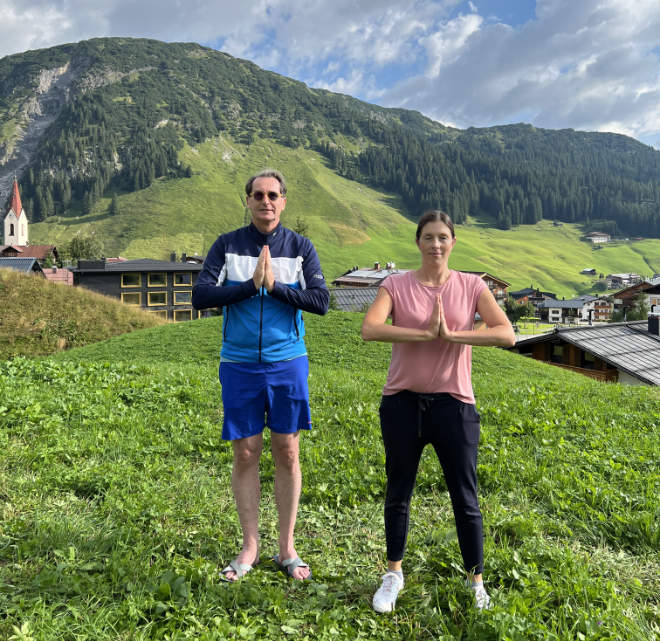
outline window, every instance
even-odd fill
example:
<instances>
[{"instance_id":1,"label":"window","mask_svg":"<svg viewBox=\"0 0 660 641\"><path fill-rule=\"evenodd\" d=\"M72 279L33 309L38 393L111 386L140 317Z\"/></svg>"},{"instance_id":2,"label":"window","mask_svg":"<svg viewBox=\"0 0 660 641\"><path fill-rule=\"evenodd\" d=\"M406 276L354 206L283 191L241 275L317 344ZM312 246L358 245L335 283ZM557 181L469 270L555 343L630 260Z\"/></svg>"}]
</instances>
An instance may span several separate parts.
<instances>
[{"instance_id":1,"label":"window","mask_svg":"<svg viewBox=\"0 0 660 641\"><path fill-rule=\"evenodd\" d=\"M192 295L191 291L174 291L174 305L191 305L192 301Z\"/></svg>"},{"instance_id":2,"label":"window","mask_svg":"<svg viewBox=\"0 0 660 641\"><path fill-rule=\"evenodd\" d=\"M167 285L167 274L164 272L160 272L156 273L148 273L148 286L153 287L161 287Z\"/></svg>"},{"instance_id":3,"label":"window","mask_svg":"<svg viewBox=\"0 0 660 641\"><path fill-rule=\"evenodd\" d=\"M153 314L160 317L167 319L167 311L165 310L150 310L149 313Z\"/></svg>"},{"instance_id":4,"label":"window","mask_svg":"<svg viewBox=\"0 0 660 641\"><path fill-rule=\"evenodd\" d=\"M13 236L15 233L14 229L14 225L12 222L10 225L10 230L9 235Z\"/></svg>"},{"instance_id":5,"label":"window","mask_svg":"<svg viewBox=\"0 0 660 641\"><path fill-rule=\"evenodd\" d=\"M174 318L175 322L192 320L192 310L174 310Z\"/></svg>"},{"instance_id":6,"label":"window","mask_svg":"<svg viewBox=\"0 0 660 641\"><path fill-rule=\"evenodd\" d=\"M181 272L179 273L174 273L174 285L177 286L192 285L192 274L189 272Z\"/></svg>"},{"instance_id":7,"label":"window","mask_svg":"<svg viewBox=\"0 0 660 641\"><path fill-rule=\"evenodd\" d=\"M581 365L583 368L590 369L595 369L595 359L594 355L582 351Z\"/></svg>"},{"instance_id":8,"label":"window","mask_svg":"<svg viewBox=\"0 0 660 641\"><path fill-rule=\"evenodd\" d=\"M141 273L122 273L121 287L141 287Z\"/></svg>"},{"instance_id":9,"label":"window","mask_svg":"<svg viewBox=\"0 0 660 641\"><path fill-rule=\"evenodd\" d=\"M167 303L167 296L166 292L148 292L148 306L164 305L168 304Z\"/></svg>"},{"instance_id":10,"label":"window","mask_svg":"<svg viewBox=\"0 0 660 641\"><path fill-rule=\"evenodd\" d=\"M563 345L552 345L551 362L558 363L563 363Z\"/></svg>"},{"instance_id":11,"label":"window","mask_svg":"<svg viewBox=\"0 0 660 641\"><path fill-rule=\"evenodd\" d=\"M129 305L137 305L137 306L141 305L141 292L121 292L121 299L122 303Z\"/></svg>"}]
</instances>

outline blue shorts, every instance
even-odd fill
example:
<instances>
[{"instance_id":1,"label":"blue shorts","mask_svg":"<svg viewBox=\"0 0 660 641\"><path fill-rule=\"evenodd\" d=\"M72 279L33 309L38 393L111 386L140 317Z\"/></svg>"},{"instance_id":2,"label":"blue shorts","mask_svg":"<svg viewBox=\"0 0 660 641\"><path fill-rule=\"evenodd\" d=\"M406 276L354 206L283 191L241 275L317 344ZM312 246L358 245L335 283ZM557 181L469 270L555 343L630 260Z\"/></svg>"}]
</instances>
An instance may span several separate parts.
<instances>
[{"instance_id":1,"label":"blue shorts","mask_svg":"<svg viewBox=\"0 0 660 641\"><path fill-rule=\"evenodd\" d=\"M307 381L309 368L307 355L290 360L270 363L251 363L221 362L219 369L224 415L222 438L226 440L233 440L261 434L266 425L272 432L283 433L294 433L298 431L311 429L311 419Z\"/></svg>"}]
</instances>

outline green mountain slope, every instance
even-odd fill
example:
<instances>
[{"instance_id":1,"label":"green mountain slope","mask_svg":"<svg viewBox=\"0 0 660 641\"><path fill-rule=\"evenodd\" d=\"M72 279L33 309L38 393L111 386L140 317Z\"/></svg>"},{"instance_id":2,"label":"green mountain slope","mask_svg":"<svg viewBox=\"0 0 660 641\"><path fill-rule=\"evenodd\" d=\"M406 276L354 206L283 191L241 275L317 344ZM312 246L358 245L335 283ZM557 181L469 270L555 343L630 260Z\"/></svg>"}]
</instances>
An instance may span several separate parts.
<instances>
[{"instance_id":1,"label":"green mountain slope","mask_svg":"<svg viewBox=\"0 0 660 641\"><path fill-rule=\"evenodd\" d=\"M174 178L189 175L188 166L177 157L183 143L196 145L222 133L241 143L250 144L257 138L278 142L293 149L300 147L320 151L338 174L398 195L409 211L441 206L460 223L470 215L489 215L499 227L555 219L597 226L613 232L660 237L660 152L622 135L539 129L526 125L460 130L444 126L414 112L373 106L347 96L316 89L199 45L106 37L0 59L0 148L7 171L0 175L0 187L13 170L20 170L26 199L36 221L81 208L86 213L99 198L116 190L136 192L160 177Z\"/></svg>"},{"instance_id":2,"label":"green mountain slope","mask_svg":"<svg viewBox=\"0 0 660 641\"><path fill-rule=\"evenodd\" d=\"M354 265L367 266L376 261L393 262L404 268L416 267L418 255L414 242L414 224L400 212L405 210L399 198L337 175L319 153L300 148L292 149L270 141L257 139L250 145L237 144L228 136L220 136L194 147L186 146L181 152L181 159L193 169L192 179L156 180L149 188L118 196L119 211L115 216L108 215L109 199L101 199L89 215L52 217L30 226L32 241L64 244L74 233L92 231L104 239L105 255L121 255L129 258L150 257L167 259L171 253L204 254L219 234L243 224L244 212L242 201L244 180L256 169L275 165L284 172L289 184L289 197L283 217L283 223L294 228L300 218L308 225L308 234L317 246L327 277L334 278ZM452 263L455 268L487 271L510 282L515 289L534 285L566 297L589 291L594 281L578 273L587 266L604 273L635 271L646 276L660 270L660 239L607 247L595 252L590 245L579 240L580 231L576 225L555 226L547 221L503 231L471 219L467 224L457 226L459 241L454 251Z\"/></svg>"}]
</instances>

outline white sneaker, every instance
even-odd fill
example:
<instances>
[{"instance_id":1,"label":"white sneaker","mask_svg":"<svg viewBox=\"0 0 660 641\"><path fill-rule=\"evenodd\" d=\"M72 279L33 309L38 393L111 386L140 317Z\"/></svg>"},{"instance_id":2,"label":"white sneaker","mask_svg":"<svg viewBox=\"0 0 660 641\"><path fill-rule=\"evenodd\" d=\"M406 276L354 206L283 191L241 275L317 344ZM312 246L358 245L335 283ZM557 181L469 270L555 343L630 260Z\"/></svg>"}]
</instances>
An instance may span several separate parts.
<instances>
[{"instance_id":1,"label":"white sneaker","mask_svg":"<svg viewBox=\"0 0 660 641\"><path fill-rule=\"evenodd\" d=\"M387 572L382 578L382 584L375 594L372 601L373 609L377 612L381 613L393 611L398 594L404 585L404 581L396 574L392 572Z\"/></svg>"},{"instance_id":2,"label":"white sneaker","mask_svg":"<svg viewBox=\"0 0 660 641\"><path fill-rule=\"evenodd\" d=\"M490 609L491 605L491 601L489 596L484 587L483 583L478 584L470 586L474 593L475 601L475 607L479 610L486 610Z\"/></svg>"}]
</instances>

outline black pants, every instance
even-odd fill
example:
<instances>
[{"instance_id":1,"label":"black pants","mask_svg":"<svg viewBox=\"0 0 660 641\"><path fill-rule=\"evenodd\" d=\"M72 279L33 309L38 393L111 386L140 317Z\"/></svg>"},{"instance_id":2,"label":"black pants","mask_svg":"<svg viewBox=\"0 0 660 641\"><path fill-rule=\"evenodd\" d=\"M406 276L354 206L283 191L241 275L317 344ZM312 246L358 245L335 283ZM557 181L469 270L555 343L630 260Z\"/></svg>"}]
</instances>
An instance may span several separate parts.
<instances>
[{"instance_id":1,"label":"black pants","mask_svg":"<svg viewBox=\"0 0 660 641\"><path fill-rule=\"evenodd\" d=\"M398 561L403 559L409 523L410 504L420 459L425 445L429 443L433 446L441 464L452 504L459 542L465 569L479 575L483 570L483 524L477 496L476 462L480 429L479 416L474 406L460 401L448 394L425 395L403 391L393 395L383 396L380 407L381 430L385 448L387 483L385 506L385 524L388 561Z\"/></svg>"}]
</instances>

